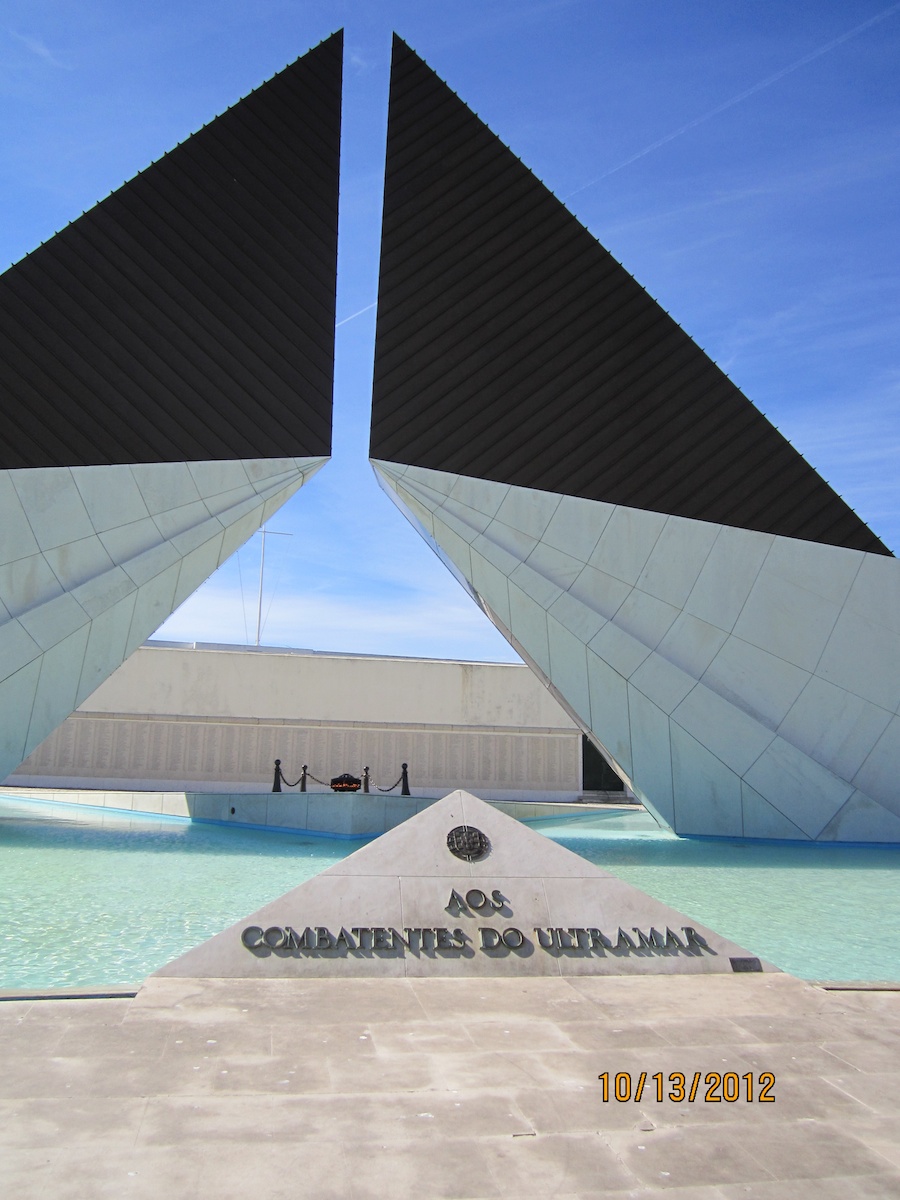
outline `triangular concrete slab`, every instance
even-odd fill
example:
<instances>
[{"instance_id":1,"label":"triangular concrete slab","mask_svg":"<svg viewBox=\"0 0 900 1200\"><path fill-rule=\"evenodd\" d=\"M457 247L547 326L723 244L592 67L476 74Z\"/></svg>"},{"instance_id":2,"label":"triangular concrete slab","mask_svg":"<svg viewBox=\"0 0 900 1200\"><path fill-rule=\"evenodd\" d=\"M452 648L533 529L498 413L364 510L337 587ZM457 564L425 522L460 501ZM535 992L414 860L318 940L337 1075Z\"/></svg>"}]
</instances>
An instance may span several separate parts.
<instances>
[{"instance_id":1,"label":"triangular concrete slab","mask_svg":"<svg viewBox=\"0 0 900 1200\"><path fill-rule=\"evenodd\" d=\"M500 812L471 794L458 790L342 861L162 968L157 976L259 978L587 975L714 973L748 970L777 970L747 951ZM449 849L455 834L476 844L477 856L469 861Z\"/></svg>"}]
</instances>

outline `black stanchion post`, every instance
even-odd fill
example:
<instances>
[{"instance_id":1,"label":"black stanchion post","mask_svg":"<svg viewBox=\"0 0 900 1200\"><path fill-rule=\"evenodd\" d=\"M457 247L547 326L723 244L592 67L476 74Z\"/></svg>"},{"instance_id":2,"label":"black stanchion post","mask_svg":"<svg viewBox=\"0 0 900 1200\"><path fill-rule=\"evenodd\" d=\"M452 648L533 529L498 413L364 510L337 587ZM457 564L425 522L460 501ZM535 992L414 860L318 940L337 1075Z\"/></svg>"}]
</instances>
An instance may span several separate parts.
<instances>
[{"instance_id":1,"label":"black stanchion post","mask_svg":"<svg viewBox=\"0 0 900 1200\"><path fill-rule=\"evenodd\" d=\"M275 759L274 776L272 791L277 793L282 791L281 784L282 776L280 759Z\"/></svg>"},{"instance_id":2,"label":"black stanchion post","mask_svg":"<svg viewBox=\"0 0 900 1200\"><path fill-rule=\"evenodd\" d=\"M370 792L369 767L365 765L363 773L363 792L368 795Z\"/></svg>"},{"instance_id":3,"label":"black stanchion post","mask_svg":"<svg viewBox=\"0 0 900 1200\"><path fill-rule=\"evenodd\" d=\"M300 782L300 792L307 792L307 778L308 768L306 764L303 764Z\"/></svg>"},{"instance_id":4,"label":"black stanchion post","mask_svg":"<svg viewBox=\"0 0 900 1200\"><path fill-rule=\"evenodd\" d=\"M403 796L410 796L409 782L408 777L408 764L404 762L401 764L402 770L401 781L402 779L401 794Z\"/></svg>"}]
</instances>

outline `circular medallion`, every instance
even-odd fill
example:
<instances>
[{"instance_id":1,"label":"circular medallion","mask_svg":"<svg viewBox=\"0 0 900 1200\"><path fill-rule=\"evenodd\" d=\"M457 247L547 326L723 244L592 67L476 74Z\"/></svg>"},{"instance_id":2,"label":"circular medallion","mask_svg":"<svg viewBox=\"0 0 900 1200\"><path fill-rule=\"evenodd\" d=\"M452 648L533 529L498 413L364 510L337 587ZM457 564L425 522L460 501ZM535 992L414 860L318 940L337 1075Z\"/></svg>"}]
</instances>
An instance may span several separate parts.
<instances>
[{"instance_id":1,"label":"circular medallion","mask_svg":"<svg viewBox=\"0 0 900 1200\"><path fill-rule=\"evenodd\" d=\"M473 826L462 825L451 830L447 837L447 845L452 854L461 859L468 861L477 861L487 856L490 851L490 842L486 835Z\"/></svg>"}]
</instances>

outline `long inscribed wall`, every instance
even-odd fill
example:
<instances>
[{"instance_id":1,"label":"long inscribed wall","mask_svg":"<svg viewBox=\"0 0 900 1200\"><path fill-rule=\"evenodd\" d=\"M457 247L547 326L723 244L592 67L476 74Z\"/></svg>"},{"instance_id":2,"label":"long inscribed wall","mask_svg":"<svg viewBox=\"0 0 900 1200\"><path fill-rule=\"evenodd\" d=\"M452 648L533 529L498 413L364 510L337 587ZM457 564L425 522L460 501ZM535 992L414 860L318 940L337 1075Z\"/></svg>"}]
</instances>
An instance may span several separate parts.
<instances>
[{"instance_id":1,"label":"long inscribed wall","mask_svg":"<svg viewBox=\"0 0 900 1200\"><path fill-rule=\"evenodd\" d=\"M355 723L288 722L247 719L215 720L73 713L18 769L16 781L27 777L183 783L258 784L264 791L271 783L274 758L280 758L289 781L297 779L304 763L324 781L346 770L358 775L368 765L374 782L387 788L397 780L401 762L409 762L412 790L462 786L493 790L576 792L581 789L580 731L569 729L515 731L508 728L419 727L399 725L365 726Z\"/></svg>"}]
</instances>

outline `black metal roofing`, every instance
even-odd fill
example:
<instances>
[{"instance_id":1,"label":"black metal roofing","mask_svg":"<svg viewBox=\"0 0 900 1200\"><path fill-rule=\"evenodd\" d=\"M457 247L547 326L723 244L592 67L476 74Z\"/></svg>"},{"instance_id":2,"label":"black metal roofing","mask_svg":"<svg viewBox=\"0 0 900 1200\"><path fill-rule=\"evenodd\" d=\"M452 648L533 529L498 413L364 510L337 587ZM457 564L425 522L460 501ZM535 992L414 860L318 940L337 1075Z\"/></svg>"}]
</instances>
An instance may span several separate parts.
<instances>
[{"instance_id":1,"label":"black metal roofing","mask_svg":"<svg viewBox=\"0 0 900 1200\"><path fill-rule=\"evenodd\" d=\"M0 277L0 468L317 455L330 454L333 371L342 54L342 35L337 32L106 198Z\"/></svg>"},{"instance_id":2,"label":"black metal roofing","mask_svg":"<svg viewBox=\"0 0 900 1200\"><path fill-rule=\"evenodd\" d=\"M848 506L659 305L403 41L395 37L391 80L371 443L371 457L874 552L891 553Z\"/></svg>"}]
</instances>

